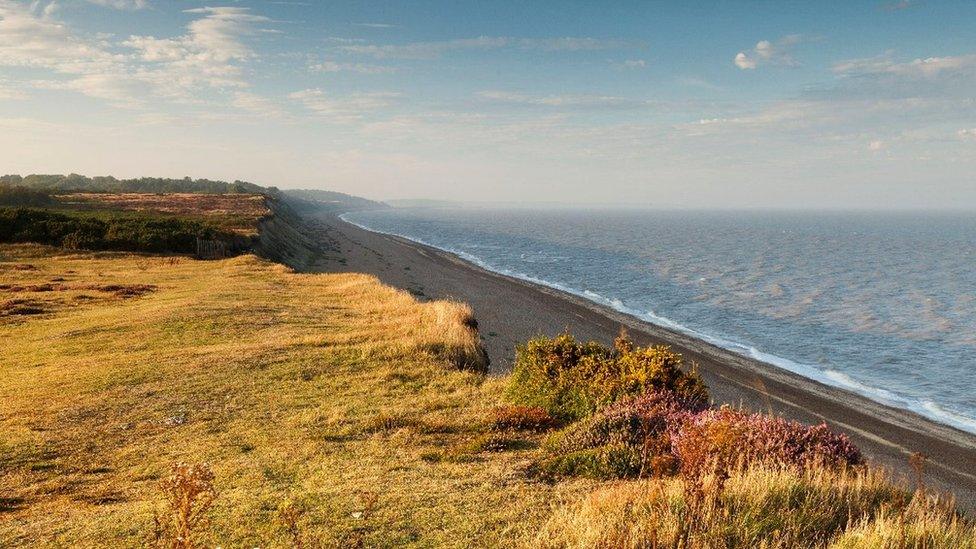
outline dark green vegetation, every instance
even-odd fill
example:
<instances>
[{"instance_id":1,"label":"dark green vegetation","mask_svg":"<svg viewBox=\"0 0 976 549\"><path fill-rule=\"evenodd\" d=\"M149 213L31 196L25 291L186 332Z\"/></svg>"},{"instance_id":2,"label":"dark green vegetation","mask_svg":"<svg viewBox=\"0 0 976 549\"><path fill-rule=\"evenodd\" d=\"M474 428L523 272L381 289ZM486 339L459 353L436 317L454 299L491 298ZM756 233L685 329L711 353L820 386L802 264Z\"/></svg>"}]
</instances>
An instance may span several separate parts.
<instances>
[{"instance_id":1,"label":"dark green vegetation","mask_svg":"<svg viewBox=\"0 0 976 549\"><path fill-rule=\"evenodd\" d=\"M258 221L269 214L266 203L279 195L277 190L239 181L231 183L208 180L149 178L120 180L113 177L89 177L72 175L9 175L0 177L0 242L11 243L29 242L52 245L70 249L109 250L160 253L197 253L197 239L220 242L207 249L220 250L221 255L237 253L248 248L256 234Z\"/></svg>"},{"instance_id":2,"label":"dark green vegetation","mask_svg":"<svg viewBox=\"0 0 976 549\"><path fill-rule=\"evenodd\" d=\"M204 193L209 194L246 193L263 194L278 191L273 188L265 188L252 183L241 181L228 182L203 179L193 179L186 177L182 179L158 178L119 179L109 176L88 177L76 174L55 175L32 174L23 177L19 175L10 175L0 176L0 187L22 187L33 190L54 191L120 192L165 193Z\"/></svg>"},{"instance_id":3,"label":"dark green vegetation","mask_svg":"<svg viewBox=\"0 0 976 549\"><path fill-rule=\"evenodd\" d=\"M163 217L135 212L91 211L60 212L31 208L0 208L0 243L24 243L29 242L52 245L70 249L189 253L196 252L196 238L233 240L234 236L204 222L176 217Z\"/></svg>"},{"instance_id":4,"label":"dark green vegetation","mask_svg":"<svg viewBox=\"0 0 976 549\"><path fill-rule=\"evenodd\" d=\"M55 200L48 192L35 190L20 186L14 186L12 187L0 185L0 206L48 206L54 204Z\"/></svg>"}]
</instances>

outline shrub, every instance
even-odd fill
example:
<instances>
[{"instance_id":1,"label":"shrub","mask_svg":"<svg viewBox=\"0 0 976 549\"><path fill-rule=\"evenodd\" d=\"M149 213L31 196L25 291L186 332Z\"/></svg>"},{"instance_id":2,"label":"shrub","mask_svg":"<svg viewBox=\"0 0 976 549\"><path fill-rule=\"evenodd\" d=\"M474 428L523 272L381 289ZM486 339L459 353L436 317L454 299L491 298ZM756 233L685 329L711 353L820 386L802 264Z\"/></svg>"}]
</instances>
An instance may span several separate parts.
<instances>
[{"instance_id":1,"label":"shrub","mask_svg":"<svg viewBox=\"0 0 976 549\"><path fill-rule=\"evenodd\" d=\"M545 454L535 466L535 472L545 477L584 476L599 478L627 478L669 475L680 471L687 479L699 479L718 473L720 479L736 466L762 463L774 466L803 468L815 465L829 467L858 465L864 461L861 454L845 435L831 432L825 425L809 426L768 415L744 413L727 408L709 409L699 401L689 401L670 391L657 391L618 402L550 437L544 445Z\"/></svg>"},{"instance_id":2,"label":"shrub","mask_svg":"<svg viewBox=\"0 0 976 549\"><path fill-rule=\"evenodd\" d=\"M699 477L707 473L728 471L736 464L758 462L784 467L804 467L812 465L835 466L857 465L863 463L863 456L845 435L831 432L825 424L810 426L764 414L749 414L724 407L717 410L708 410L690 417L672 439L673 450L680 463L682 473L689 477Z\"/></svg>"},{"instance_id":3,"label":"shrub","mask_svg":"<svg viewBox=\"0 0 976 549\"><path fill-rule=\"evenodd\" d=\"M515 362L507 396L514 404L541 408L557 419L572 421L588 416L601 407L625 397L655 390L670 390L687 401L703 402L707 400L707 391L697 372L683 372L681 357L665 346L637 347L623 334L616 340L614 350L595 342L580 343L567 333L554 338L538 337L517 348Z\"/></svg>"},{"instance_id":4,"label":"shrub","mask_svg":"<svg viewBox=\"0 0 976 549\"><path fill-rule=\"evenodd\" d=\"M667 475L675 472L677 461L671 450L671 439L692 414L705 408L700 401L686 401L670 391L657 391L618 402L550 437L545 444L546 457L537 464L537 472L553 477L579 475L600 478L618 478Z\"/></svg>"},{"instance_id":5,"label":"shrub","mask_svg":"<svg viewBox=\"0 0 976 549\"><path fill-rule=\"evenodd\" d=\"M493 429L501 431L525 431L542 432L556 427L558 423L544 409L537 407L515 406L503 406L492 409L491 420Z\"/></svg>"}]
</instances>

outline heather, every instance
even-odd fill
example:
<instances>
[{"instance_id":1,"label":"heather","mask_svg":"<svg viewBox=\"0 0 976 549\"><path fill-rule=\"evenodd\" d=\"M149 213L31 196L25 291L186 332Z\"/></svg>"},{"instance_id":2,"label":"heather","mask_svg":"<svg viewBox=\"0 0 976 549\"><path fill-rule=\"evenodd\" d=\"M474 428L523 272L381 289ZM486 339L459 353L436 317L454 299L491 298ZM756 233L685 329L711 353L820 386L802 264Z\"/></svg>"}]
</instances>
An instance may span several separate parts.
<instances>
[{"instance_id":1,"label":"heather","mask_svg":"<svg viewBox=\"0 0 976 549\"><path fill-rule=\"evenodd\" d=\"M665 346L637 347L623 334L616 340L613 349L596 342L578 342L571 334L563 334L553 338L538 337L517 348L514 366L506 395L511 402L518 405L541 408L555 418L572 421L588 416L600 408L623 398L655 390L669 390L689 401L707 401L707 390L697 373L683 368L682 357Z\"/></svg>"},{"instance_id":2,"label":"heather","mask_svg":"<svg viewBox=\"0 0 976 549\"><path fill-rule=\"evenodd\" d=\"M614 404L552 436L546 442L544 455L537 465L537 472L550 477L581 475L599 478L629 478L670 475L678 472L691 477L717 472L722 474L738 465L760 463L783 467L825 466L830 467L857 465L863 462L861 454L845 435L831 432L826 425L810 426L768 415L747 413L729 408L709 409L699 401L689 401L668 390L649 393Z\"/></svg>"}]
</instances>

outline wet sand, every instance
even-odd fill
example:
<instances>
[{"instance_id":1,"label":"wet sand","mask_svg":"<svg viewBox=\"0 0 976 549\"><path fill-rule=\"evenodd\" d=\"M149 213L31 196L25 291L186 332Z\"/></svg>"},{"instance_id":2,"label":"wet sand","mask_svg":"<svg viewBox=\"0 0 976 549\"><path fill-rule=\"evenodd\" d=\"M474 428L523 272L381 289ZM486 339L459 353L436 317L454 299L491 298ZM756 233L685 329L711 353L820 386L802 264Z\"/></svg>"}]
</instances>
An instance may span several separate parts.
<instances>
[{"instance_id":1,"label":"wet sand","mask_svg":"<svg viewBox=\"0 0 976 549\"><path fill-rule=\"evenodd\" d=\"M472 305L495 374L509 370L517 343L539 334L554 335L567 329L579 338L599 340L608 344L624 325L638 344L663 343L684 355L686 362L695 363L709 387L713 401L759 411L767 411L808 423L825 422L833 428L848 434L870 459L911 478L908 457L915 451L927 455L926 484L953 493L963 508L976 511L976 436L931 421L913 413L888 407L860 396L828 386L717 347L691 337L637 319L564 292L486 271L453 255L397 237L367 231L326 213L307 219L311 239L332 250L301 266L306 270L324 272L363 272L375 275L385 283L402 288L423 299L451 298Z\"/></svg>"}]
</instances>

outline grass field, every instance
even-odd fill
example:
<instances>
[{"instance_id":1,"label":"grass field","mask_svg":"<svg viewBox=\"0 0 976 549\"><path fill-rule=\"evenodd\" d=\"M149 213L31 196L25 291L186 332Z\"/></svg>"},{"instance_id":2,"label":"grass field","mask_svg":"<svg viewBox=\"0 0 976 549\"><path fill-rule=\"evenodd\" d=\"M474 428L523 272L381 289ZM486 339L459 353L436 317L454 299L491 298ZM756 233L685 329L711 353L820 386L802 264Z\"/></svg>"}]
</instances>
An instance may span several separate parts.
<instances>
[{"instance_id":1,"label":"grass field","mask_svg":"<svg viewBox=\"0 0 976 549\"><path fill-rule=\"evenodd\" d=\"M466 305L438 302L421 304L363 274L301 275L249 255L217 262L115 253L70 253L36 245L0 245L0 298L27 308L0 316L0 403L0 546L136 546L153 537L154 517L167 514L159 483L177 462L211 464L217 496L200 531L202 544L230 547L292 546L296 536L328 546L500 546L525 537L546 520L553 506L593 485L586 480L551 485L529 481L520 472L536 440L507 441L505 452L487 452L485 416L499 401L502 381L458 369L456 363L478 364Z\"/></svg>"}]
</instances>

